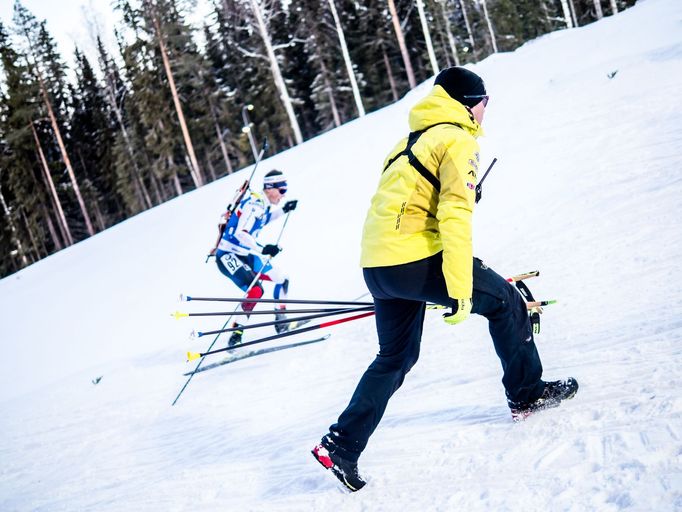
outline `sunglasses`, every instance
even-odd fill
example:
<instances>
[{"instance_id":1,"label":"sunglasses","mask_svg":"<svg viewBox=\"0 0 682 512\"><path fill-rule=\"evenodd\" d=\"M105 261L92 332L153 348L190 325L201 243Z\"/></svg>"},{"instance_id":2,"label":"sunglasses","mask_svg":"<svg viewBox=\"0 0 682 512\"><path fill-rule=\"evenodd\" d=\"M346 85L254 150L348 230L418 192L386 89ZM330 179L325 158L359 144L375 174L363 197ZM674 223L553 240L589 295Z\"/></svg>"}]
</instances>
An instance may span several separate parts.
<instances>
[{"instance_id":1,"label":"sunglasses","mask_svg":"<svg viewBox=\"0 0 682 512\"><path fill-rule=\"evenodd\" d=\"M464 95L463 98L468 99L480 99L483 103L486 108L489 101L489 95Z\"/></svg>"},{"instance_id":2,"label":"sunglasses","mask_svg":"<svg viewBox=\"0 0 682 512\"><path fill-rule=\"evenodd\" d=\"M287 187L285 182L280 182L278 183L267 183L264 185L264 189L277 189L283 196L287 191Z\"/></svg>"}]
</instances>

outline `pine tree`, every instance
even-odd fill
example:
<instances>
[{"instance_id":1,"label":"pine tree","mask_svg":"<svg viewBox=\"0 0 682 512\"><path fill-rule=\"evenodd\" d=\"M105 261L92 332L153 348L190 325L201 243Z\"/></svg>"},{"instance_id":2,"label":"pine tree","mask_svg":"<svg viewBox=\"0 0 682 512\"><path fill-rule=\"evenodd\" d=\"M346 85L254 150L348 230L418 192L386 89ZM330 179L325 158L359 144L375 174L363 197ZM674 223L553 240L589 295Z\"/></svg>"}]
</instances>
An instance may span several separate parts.
<instances>
[{"instance_id":1,"label":"pine tree","mask_svg":"<svg viewBox=\"0 0 682 512\"><path fill-rule=\"evenodd\" d=\"M14 21L23 37L27 50L27 57L30 71L34 76L38 83L44 107L52 129L63 163L66 168L70 186L81 214L85 225L85 231L82 236L92 235L95 233L88 210L84 201L76 175L73 168L72 159L67 150L65 136L68 132L62 124L65 117L64 109L66 96L63 89L64 64L55 50L55 44L45 27L45 22L39 23L34 16L17 1L14 12ZM67 217L71 217L67 211Z\"/></svg>"},{"instance_id":2,"label":"pine tree","mask_svg":"<svg viewBox=\"0 0 682 512\"><path fill-rule=\"evenodd\" d=\"M45 242L47 225L51 224L50 212L42 211L51 201L43 184L31 127L33 123L40 115L40 100L38 87L26 64L26 56L13 48L4 27L0 22L0 58L4 80L0 97L0 187L5 204L0 215L4 221L0 237L3 241L3 251L18 256L1 267L3 273L16 270L27 263L37 260L55 248L62 248L63 242L55 232L51 241Z\"/></svg>"},{"instance_id":3,"label":"pine tree","mask_svg":"<svg viewBox=\"0 0 682 512\"><path fill-rule=\"evenodd\" d=\"M88 59L76 49L75 57L76 67L76 87L71 99L70 144L70 152L76 160L75 166L84 178L83 182L84 194L89 197L90 210L94 213L100 228L103 229L122 219L123 205L116 186L116 180L111 151L115 138L114 128L103 88L98 81Z\"/></svg>"}]
</instances>

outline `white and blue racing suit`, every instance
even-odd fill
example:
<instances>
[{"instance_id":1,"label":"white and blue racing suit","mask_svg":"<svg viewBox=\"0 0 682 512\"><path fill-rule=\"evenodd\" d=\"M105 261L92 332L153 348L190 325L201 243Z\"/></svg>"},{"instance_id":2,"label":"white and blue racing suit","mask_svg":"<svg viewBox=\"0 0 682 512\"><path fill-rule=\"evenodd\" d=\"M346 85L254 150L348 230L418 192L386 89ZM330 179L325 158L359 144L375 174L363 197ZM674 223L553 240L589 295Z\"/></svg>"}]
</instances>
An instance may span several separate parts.
<instances>
[{"instance_id":1,"label":"white and blue racing suit","mask_svg":"<svg viewBox=\"0 0 682 512\"><path fill-rule=\"evenodd\" d=\"M256 277L257 273L261 271L260 280L272 281L275 285L273 295L275 299L285 298L288 286L288 279L280 270L272 267L270 261L265 261L267 257L262 254L263 245L259 244L256 239L262 228L267 224L281 217L284 213L281 207L270 204L261 194L250 192L241 202L235 211L230 217L224 229L215 254L217 265L220 271L229 278L242 290L246 291ZM260 298L263 294L263 289L259 281L249 291L247 298ZM246 311L251 311L257 303L244 302L241 307Z\"/></svg>"}]
</instances>

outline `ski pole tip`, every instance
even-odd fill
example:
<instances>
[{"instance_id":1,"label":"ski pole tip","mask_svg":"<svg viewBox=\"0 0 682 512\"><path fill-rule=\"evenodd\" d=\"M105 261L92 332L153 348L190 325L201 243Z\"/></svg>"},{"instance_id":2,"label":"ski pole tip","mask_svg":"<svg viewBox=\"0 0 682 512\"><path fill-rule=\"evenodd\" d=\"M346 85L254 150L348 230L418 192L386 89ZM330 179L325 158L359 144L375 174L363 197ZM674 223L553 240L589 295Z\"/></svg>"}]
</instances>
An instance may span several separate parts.
<instances>
[{"instance_id":1,"label":"ski pole tip","mask_svg":"<svg viewBox=\"0 0 682 512\"><path fill-rule=\"evenodd\" d=\"M201 353L187 352L187 360L188 362L191 361L198 359L201 357Z\"/></svg>"},{"instance_id":2,"label":"ski pole tip","mask_svg":"<svg viewBox=\"0 0 682 512\"><path fill-rule=\"evenodd\" d=\"M188 313L184 313L179 311L176 311L170 315L175 318L177 320L183 317L188 317L189 315Z\"/></svg>"}]
</instances>

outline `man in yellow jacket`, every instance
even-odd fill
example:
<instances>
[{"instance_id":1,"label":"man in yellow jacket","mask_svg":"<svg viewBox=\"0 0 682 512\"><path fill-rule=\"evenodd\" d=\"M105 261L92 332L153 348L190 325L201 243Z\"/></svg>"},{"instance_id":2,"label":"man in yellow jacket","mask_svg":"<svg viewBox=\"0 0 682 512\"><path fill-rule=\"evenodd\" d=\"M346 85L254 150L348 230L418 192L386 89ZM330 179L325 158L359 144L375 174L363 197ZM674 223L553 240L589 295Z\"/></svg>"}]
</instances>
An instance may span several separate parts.
<instances>
[{"instance_id":1,"label":"man in yellow jacket","mask_svg":"<svg viewBox=\"0 0 682 512\"><path fill-rule=\"evenodd\" d=\"M548 382L541 380L542 366L534 341L525 301L512 285L472 255L472 214L476 198L476 186L480 160L477 139L482 133L481 125L489 98L482 79L474 73L461 67L451 67L438 74L433 90L411 110L409 119L410 135L399 142L386 159L377 191L372 199L363 230L361 263L366 283L374 299L380 351L361 379L346 409L312 452L316 459L353 492L366 484L357 471L357 461L378 424L389 400L418 359L426 301L453 308L443 319L453 325L465 320L472 311L489 319L490 333L504 372L502 380L513 419L521 419L539 409L558 406L563 399L572 398L578 389L576 379Z\"/></svg>"}]
</instances>

